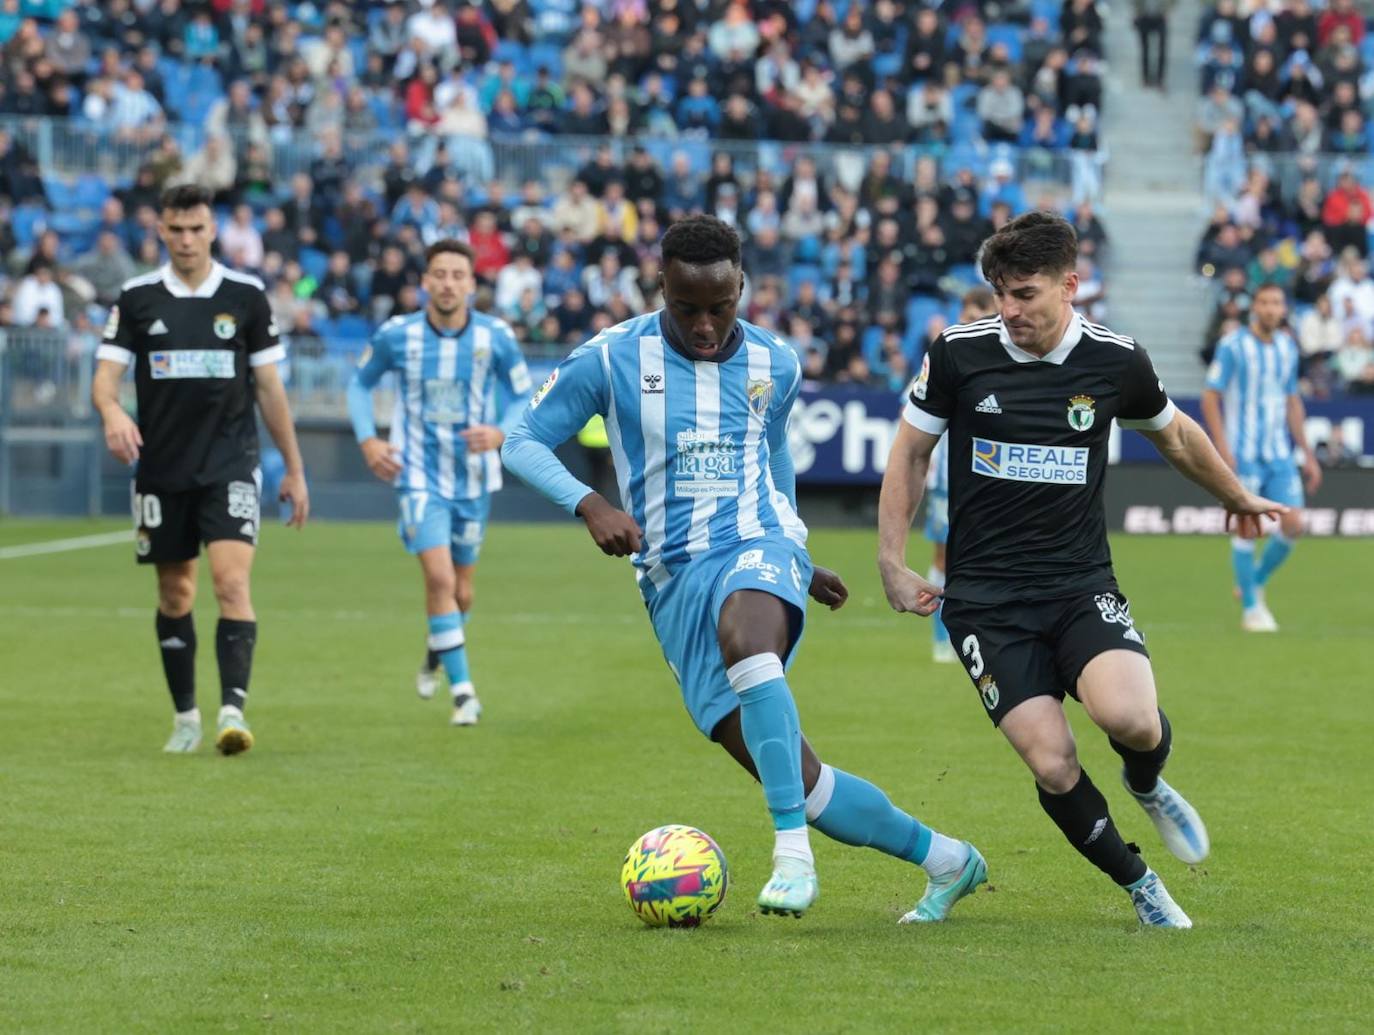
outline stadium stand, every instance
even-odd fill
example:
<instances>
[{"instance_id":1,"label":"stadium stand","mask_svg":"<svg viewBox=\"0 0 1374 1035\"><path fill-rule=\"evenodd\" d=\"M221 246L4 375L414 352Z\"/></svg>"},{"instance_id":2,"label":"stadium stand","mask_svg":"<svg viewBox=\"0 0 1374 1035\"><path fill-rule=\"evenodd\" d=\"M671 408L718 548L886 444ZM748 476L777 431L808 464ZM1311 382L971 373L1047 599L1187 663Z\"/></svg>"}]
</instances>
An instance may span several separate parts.
<instances>
[{"instance_id":1,"label":"stadium stand","mask_svg":"<svg viewBox=\"0 0 1374 1035\"><path fill-rule=\"evenodd\" d=\"M1196 56L1201 93L1197 121L1198 142L1204 151L1204 188L1212 213L1197 249L1197 271L1212 282L1216 306L1201 353L1209 361L1217 339L1247 319L1250 295L1263 283L1281 283L1292 301L1291 324L1301 348L1303 392L1318 399L1342 392L1374 392L1374 284L1368 266L1374 211L1368 186L1374 176L1368 123L1374 91L1374 39L1366 17L1353 0L1331 0L1323 7L1301 0L1287 0L1277 7L1241 11L1234 0L1220 0L1206 9L1198 28Z\"/></svg>"},{"instance_id":2,"label":"stadium stand","mask_svg":"<svg viewBox=\"0 0 1374 1035\"><path fill-rule=\"evenodd\" d=\"M453 234L474 244L482 290L478 305L508 319L529 351L552 354L656 301L655 240L683 212L707 210L735 224L746 238L747 317L791 339L812 378L901 387L928 341L956 312L958 294L977 281L975 246L995 226L1033 205L1066 211L1084 232L1083 279L1094 287L1093 315L1103 318L1101 192L1102 23L1091 0L1030 0L931 9L911 3L754 0L517 0L267 4L263 0L22 2L0 14L0 242L4 260L0 325L72 334L63 354L85 360L121 278L159 265L154 202L164 186L195 179L216 191L222 259L263 276L292 348L296 395L331 405L376 322L418 306L418 258L428 241Z\"/></svg>"}]
</instances>

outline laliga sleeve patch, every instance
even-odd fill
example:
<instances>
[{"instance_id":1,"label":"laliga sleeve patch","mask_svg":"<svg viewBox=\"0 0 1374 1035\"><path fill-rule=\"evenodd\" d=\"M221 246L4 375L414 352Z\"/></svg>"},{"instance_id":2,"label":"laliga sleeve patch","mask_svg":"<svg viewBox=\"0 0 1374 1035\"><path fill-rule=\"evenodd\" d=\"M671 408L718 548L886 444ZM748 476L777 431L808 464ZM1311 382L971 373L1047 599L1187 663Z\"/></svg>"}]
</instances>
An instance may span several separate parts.
<instances>
[{"instance_id":1,"label":"laliga sleeve patch","mask_svg":"<svg viewBox=\"0 0 1374 1035\"><path fill-rule=\"evenodd\" d=\"M549 376L543 384L534 394L529 404L531 409L537 408L553 387L558 379L559 372L556 368Z\"/></svg>"}]
</instances>

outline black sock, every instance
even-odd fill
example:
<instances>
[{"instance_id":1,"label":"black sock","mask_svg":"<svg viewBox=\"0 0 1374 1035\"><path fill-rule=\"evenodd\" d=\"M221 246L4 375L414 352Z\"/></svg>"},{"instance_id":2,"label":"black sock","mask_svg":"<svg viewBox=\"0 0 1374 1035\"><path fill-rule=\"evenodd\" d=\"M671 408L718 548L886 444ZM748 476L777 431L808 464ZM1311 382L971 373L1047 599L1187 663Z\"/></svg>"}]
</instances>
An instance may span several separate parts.
<instances>
[{"instance_id":1,"label":"black sock","mask_svg":"<svg viewBox=\"0 0 1374 1035\"><path fill-rule=\"evenodd\" d=\"M1109 738L1112 748L1123 758L1127 781L1133 791L1139 794L1148 794L1155 789L1159 775L1163 768L1170 752L1172 740L1170 723L1161 709L1159 715L1162 734L1159 744L1154 748L1147 751L1137 751Z\"/></svg>"},{"instance_id":2,"label":"black sock","mask_svg":"<svg viewBox=\"0 0 1374 1035\"><path fill-rule=\"evenodd\" d=\"M256 622L220 618L216 633L216 649L221 681L221 706L233 706L241 710L245 708L256 636Z\"/></svg>"},{"instance_id":3,"label":"black sock","mask_svg":"<svg viewBox=\"0 0 1374 1035\"><path fill-rule=\"evenodd\" d=\"M1124 842L1111 819L1106 801L1085 771L1081 771L1079 782L1069 792L1059 795L1052 794L1037 786L1041 806L1077 851L1121 886L1129 885L1143 877L1147 869L1134 846Z\"/></svg>"},{"instance_id":4,"label":"black sock","mask_svg":"<svg viewBox=\"0 0 1374 1035\"><path fill-rule=\"evenodd\" d=\"M427 649L425 664L425 670L431 673L435 672L438 668L440 664L440 658L439 653L431 649Z\"/></svg>"},{"instance_id":5,"label":"black sock","mask_svg":"<svg viewBox=\"0 0 1374 1035\"><path fill-rule=\"evenodd\" d=\"M159 611L156 616L156 631L160 646L165 677L177 712L186 712L196 708L195 691L195 662L196 640L193 618L191 613L175 618L165 615Z\"/></svg>"}]
</instances>

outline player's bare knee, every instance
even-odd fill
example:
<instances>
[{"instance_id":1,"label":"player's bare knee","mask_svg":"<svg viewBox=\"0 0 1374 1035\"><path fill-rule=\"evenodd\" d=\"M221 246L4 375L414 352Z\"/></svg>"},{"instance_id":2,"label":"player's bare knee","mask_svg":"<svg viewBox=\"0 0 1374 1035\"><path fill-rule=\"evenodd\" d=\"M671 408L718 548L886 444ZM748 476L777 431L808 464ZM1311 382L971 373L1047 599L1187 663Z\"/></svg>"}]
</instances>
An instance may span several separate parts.
<instances>
[{"instance_id":1,"label":"player's bare knee","mask_svg":"<svg viewBox=\"0 0 1374 1035\"><path fill-rule=\"evenodd\" d=\"M1025 759L1037 783L1052 794L1065 794L1077 784L1081 771L1075 752L1071 750L1067 753L1056 749L1031 751Z\"/></svg>"},{"instance_id":2,"label":"player's bare knee","mask_svg":"<svg viewBox=\"0 0 1374 1035\"><path fill-rule=\"evenodd\" d=\"M1302 536L1303 530L1302 512L1298 510L1293 510L1281 517L1280 522L1280 529L1284 537L1292 541Z\"/></svg>"},{"instance_id":3,"label":"player's bare knee","mask_svg":"<svg viewBox=\"0 0 1374 1035\"><path fill-rule=\"evenodd\" d=\"M457 604L459 611L465 614L471 610L474 602L474 591L470 585L459 584L456 588L454 594L454 598Z\"/></svg>"},{"instance_id":4,"label":"player's bare knee","mask_svg":"<svg viewBox=\"0 0 1374 1035\"><path fill-rule=\"evenodd\" d=\"M242 610L250 606L249 580L247 572L233 572L219 573L214 576L214 589L216 597L222 611Z\"/></svg>"},{"instance_id":5,"label":"player's bare knee","mask_svg":"<svg viewBox=\"0 0 1374 1035\"><path fill-rule=\"evenodd\" d=\"M194 606L195 584L189 580L175 582L163 581L159 582L159 610L168 617L179 618L190 612Z\"/></svg>"},{"instance_id":6,"label":"player's bare knee","mask_svg":"<svg viewBox=\"0 0 1374 1035\"><path fill-rule=\"evenodd\" d=\"M1111 738L1131 749L1139 751L1148 751L1157 745L1160 741L1162 734L1158 708L1153 706L1124 712L1114 718L1111 727L1107 731Z\"/></svg>"}]
</instances>

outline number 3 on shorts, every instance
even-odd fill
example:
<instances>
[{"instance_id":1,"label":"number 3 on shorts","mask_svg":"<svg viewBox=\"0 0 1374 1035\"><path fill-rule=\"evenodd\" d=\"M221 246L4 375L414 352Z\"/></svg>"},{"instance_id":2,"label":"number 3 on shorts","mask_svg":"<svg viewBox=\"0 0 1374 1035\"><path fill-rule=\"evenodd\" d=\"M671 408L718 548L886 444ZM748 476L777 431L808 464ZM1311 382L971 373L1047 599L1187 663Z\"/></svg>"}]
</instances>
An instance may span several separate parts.
<instances>
[{"instance_id":1,"label":"number 3 on shorts","mask_svg":"<svg viewBox=\"0 0 1374 1035\"><path fill-rule=\"evenodd\" d=\"M985 667L980 650L980 646L976 635L970 634L962 641L961 650L963 657L969 660L967 666L971 677L976 679L982 675Z\"/></svg>"}]
</instances>

